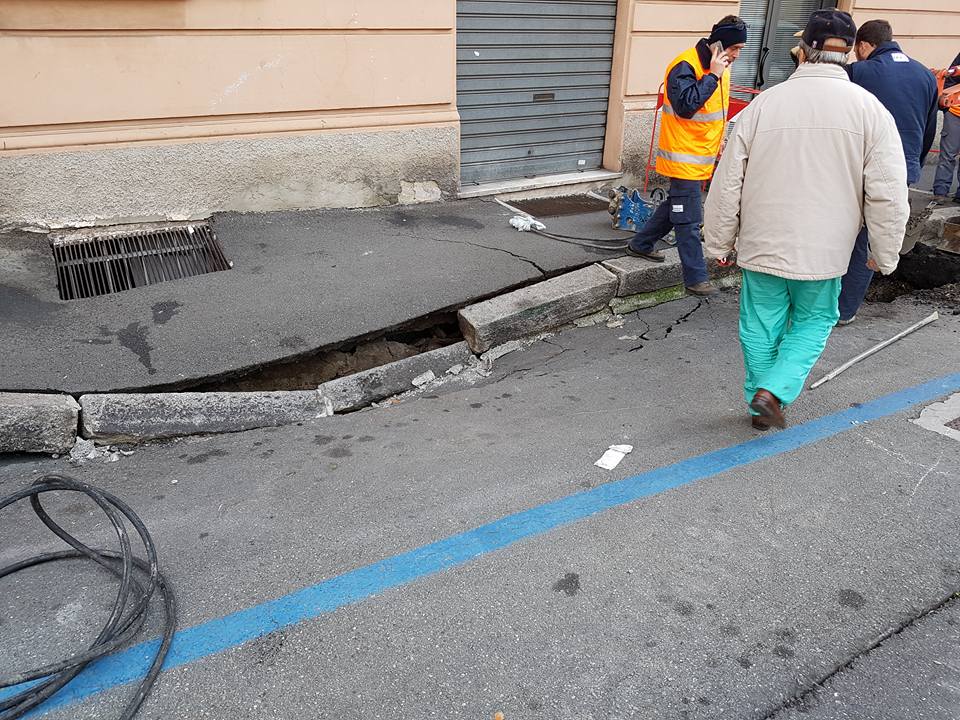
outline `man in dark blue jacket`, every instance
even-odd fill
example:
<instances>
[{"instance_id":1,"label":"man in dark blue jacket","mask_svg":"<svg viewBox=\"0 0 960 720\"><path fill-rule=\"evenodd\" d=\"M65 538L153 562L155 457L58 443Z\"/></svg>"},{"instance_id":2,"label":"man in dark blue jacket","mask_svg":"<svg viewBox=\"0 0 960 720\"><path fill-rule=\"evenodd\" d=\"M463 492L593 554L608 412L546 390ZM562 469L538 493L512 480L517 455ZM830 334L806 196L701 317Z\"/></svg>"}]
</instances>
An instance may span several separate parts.
<instances>
[{"instance_id":1,"label":"man in dark blue jacket","mask_svg":"<svg viewBox=\"0 0 960 720\"><path fill-rule=\"evenodd\" d=\"M918 182L924 161L932 146L937 128L938 98L937 84L933 74L922 64L908 57L894 40L891 25L886 20L870 20L860 26L856 37L855 52L859 61L848 66L852 81L874 94L894 118L904 150L908 184ZM868 249L868 238L865 227L859 234L846 275L842 278L842 288L839 300L840 326L852 322L864 298L874 273L867 265Z\"/></svg>"}]
</instances>

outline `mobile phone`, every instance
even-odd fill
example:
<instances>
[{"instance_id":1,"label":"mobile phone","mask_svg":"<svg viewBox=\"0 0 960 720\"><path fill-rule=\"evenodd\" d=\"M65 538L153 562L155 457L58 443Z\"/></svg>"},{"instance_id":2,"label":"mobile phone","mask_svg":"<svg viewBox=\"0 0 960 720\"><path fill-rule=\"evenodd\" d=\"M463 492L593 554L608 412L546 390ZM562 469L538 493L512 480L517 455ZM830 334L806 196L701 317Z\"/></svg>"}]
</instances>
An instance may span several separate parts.
<instances>
[{"instance_id":1,"label":"mobile phone","mask_svg":"<svg viewBox=\"0 0 960 720\"><path fill-rule=\"evenodd\" d=\"M721 41L716 41L710 45L711 49L712 49L718 52L723 52L725 48L724 47Z\"/></svg>"}]
</instances>

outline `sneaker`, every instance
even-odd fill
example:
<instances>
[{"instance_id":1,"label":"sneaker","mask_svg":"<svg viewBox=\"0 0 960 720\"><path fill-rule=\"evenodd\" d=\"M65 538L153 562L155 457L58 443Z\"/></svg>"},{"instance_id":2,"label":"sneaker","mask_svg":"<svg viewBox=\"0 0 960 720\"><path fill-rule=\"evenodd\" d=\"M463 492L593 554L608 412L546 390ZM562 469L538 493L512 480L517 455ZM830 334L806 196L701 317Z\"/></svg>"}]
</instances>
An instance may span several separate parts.
<instances>
[{"instance_id":1,"label":"sneaker","mask_svg":"<svg viewBox=\"0 0 960 720\"><path fill-rule=\"evenodd\" d=\"M710 296L718 294L719 290L714 285L707 281L690 286L687 286L686 289L689 293L700 296Z\"/></svg>"},{"instance_id":2,"label":"sneaker","mask_svg":"<svg viewBox=\"0 0 960 720\"><path fill-rule=\"evenodd\" d=\"M640 258L659 263L663 263L665 260L665 256L662 252L654 250L643 252L637 251L628 245L626 248L626 253L631 256Z\"/></svg>"},{"instance_id":3,"label":"sneaker","mask_svg":"<svg viewBox=\"0 0 960 720\"><path fill-rule=\"evenodd\" d=\"M844 326L848 325L852 323L856 320L856 314L848 319L841 319L837 321L836 326Z\"/></svg>"}]
</instances>

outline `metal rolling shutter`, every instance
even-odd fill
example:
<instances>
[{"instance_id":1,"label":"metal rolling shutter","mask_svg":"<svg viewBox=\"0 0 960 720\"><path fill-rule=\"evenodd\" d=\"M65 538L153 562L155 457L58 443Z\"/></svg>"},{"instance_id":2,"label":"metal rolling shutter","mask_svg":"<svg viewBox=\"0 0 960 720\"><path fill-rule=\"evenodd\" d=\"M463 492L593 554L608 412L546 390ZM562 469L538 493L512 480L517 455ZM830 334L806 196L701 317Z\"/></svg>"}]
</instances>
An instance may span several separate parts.
<instances>
[{"instance_id":1,"label":"metal rolling shutter","mask_svg":"<svg viewBox=\"0 0 960 720\"><path fill-rule=\"evenodd\" d=\"M609 91L617 0L457 0L457 98L461 121L461 179L464 184L597 168L601 166Z\"/></svg>"}]
</instances>

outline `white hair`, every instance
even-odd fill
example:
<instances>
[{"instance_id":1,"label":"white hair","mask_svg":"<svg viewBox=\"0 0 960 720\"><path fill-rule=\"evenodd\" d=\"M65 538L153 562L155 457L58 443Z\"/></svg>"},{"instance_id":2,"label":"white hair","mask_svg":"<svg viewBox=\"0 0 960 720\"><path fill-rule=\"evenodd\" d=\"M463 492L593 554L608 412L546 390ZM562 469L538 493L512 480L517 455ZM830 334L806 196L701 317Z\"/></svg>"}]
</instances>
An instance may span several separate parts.
<instances>
[{"instance_id":1,"label":"white hair","mask_svg":"<svg viewBox=\"0 0 960 720\"><path fill-rule=\"evenodd\" d=\"M832 64L842 66L848 65L849 60L849 53L840 51L830 51L812 48L805 42L801 39L799 45L805 56L805 62L813 64Z\"/></svg>"}]
</instances>

